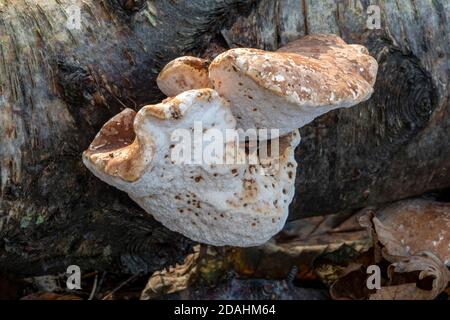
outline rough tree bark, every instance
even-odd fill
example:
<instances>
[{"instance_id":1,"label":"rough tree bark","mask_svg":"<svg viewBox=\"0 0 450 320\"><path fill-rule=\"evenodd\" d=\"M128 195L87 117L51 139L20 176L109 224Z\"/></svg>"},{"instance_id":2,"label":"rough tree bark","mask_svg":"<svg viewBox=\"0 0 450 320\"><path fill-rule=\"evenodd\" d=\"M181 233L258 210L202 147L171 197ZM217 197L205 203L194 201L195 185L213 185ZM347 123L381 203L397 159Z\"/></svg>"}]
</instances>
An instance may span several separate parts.
<instances>
[{"instance_id":1,"label":"rough tree bark","mask_svg":"<svg viewBox=\"0 0 450 320\"><path fill-rule=\"evenodd\" d=\"M158 71L171 59L189 52L200 53L228 19L244 11L252 1L248 0L153 1L99 0L0 0L0 78L1 90L0 113L0 157L1 187L0 210L0 268L26 273L64 272L65 268L73 262L83 268L118 269L131 272L149 272L179 260L190 250L191 242L161 226L130 201L128 197L102 183L86 170L81 163L81 153L89 144L103 123L126 106L138 109L144 104L159 101L162 97L154 82ZM73 4L81 9L81 29L68 28L68 9Z\"/></svg>"},{"instance_id":2,"label":"rough tree bark","mask_svg":"<svg viewBox=\"0 0 450 320\"><path fill-rule=\"evenodd\" d=\"M144 104L161 100L161 95L155 86L155 76L166 62L189 51L200 55L214 38L231 46L246 46L273 49L307 33L327 32L340 34L347 42L365 44L381 64L375 94L367 103L348 110L339 110L324 116L302 130L303 143L298 150L297 194L292 207L292 218L359 208L369 204L390 201L450 186L449 29L450 0L423 1L401 0L371 2L381 6L381 30L370 30L366 27L368 0L319 1L307 0L216 0L176 1L77 0L15 1L0 0L0 81L1 89L0 112L0 268L28 274L64 271L67 265L75 263L83 268L112 269L133 272L150 272L179 260L191 249L191 242L165 229L132 203L125 195L95 179L82 165L80 156L104 121L126 106L138 109ZM63 10L71 4L81 5L83 26L79 31L66 29L67 13Z\"/></svg>"},{"instance_id":3,"label":"rough tree bark","mask_svg":"<svg viewBox=\"0 0 450 320\"><path fill-rule=\"evenodd\" d=\"M449 105L450 79L450 0L424 1L400 0L373 1L365 0L326 0L322 1L306 0L281 0L277 1L261 0L248 17L239 18L233 26L222 33L230 46L250 46L273 50L291 40L309 33L334 33L340 35L346 42L365 45L380 64L374 96L367 102L346 110L341 109L327 114L301 130L302 142L297 150L298 170L296 184L297 193L291 208L291 219L347 210L409 197L433 190L450 186L450 109ZM367 23L374 16L367 13L370 5L378 5L381 13L380 29L369 30Z\"/></svg>"}]
</instances>

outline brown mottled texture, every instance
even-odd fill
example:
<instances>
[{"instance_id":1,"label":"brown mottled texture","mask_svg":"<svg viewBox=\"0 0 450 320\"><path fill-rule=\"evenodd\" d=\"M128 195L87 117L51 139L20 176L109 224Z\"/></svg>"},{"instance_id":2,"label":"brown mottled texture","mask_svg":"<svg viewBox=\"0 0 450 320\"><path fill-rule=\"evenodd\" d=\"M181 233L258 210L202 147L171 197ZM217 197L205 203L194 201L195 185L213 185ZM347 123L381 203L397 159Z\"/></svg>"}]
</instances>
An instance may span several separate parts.
<instances>
[{"instance_id":1,"label":"brown mottled texture","mask_svg":"<svg viewBox=\"0 0 450 320\"><path fill-rule=\"evenodd\" d=\"M210 65L210 77L215 89L231 103L233 113L238 120L238 127L245 130L256 128L277 128L281 136L302 127L321 115L335 109L351 107L370 98L376 77L378 65L375 59L368 55L364 47L348 45L336 35L312 35L293 42L275 52L244 48L232 49L218 56Z\"/></svg>"},{"instance_id":2,"label":"brown mottled texture","mask_svg":"<svg viewBox=\"0 0 450 320\"><path fill-rule=\"evenodd\" d=\"M361 77L371 86L375 84L378 66L376 60L370 56L367 48L361 45L353 44L348 44L339 37L332 34L316 34L309 35L291 42L277 50L278 53L284 53L288 55L294 53L309 58L313 61L317 60L326 68L335 68L339 70L344 74L348 76Z\"/></svg>"},{"instance_id":3,"label":"brown mottled texture","mask_svg":"<svg viewBox=\"0 0 450 320\"><path fill-rule=\"evenodd\" d=\"M137 137L133 128L136 112L131 109L126 109L108 121L102 128L83 156L84 158L88 158L102 171L112 176L116 176L122 179L130 182L135 181L142 176L143 172L151 162L153 158L153 150L154 142L150 139L143 137ZM149 154L145 153L145 148L149 148ZM149 142L149 147L144 144Z\"/></svg>"},{"instance_id":4,"label":"brown mottled texture","mask_svg":"<svg viewBox=\"0 0 450 320\"><path fill-rule=\"evenodd\" d=\"M423 251L430 251L444 262L450 265L450 204L417 199L398 202L378 211L373 221L375 230L378 235L379 240L387 249L390 255L399 256L404 256L408 254L416 254Z\"/></svg>"}]
</instances>

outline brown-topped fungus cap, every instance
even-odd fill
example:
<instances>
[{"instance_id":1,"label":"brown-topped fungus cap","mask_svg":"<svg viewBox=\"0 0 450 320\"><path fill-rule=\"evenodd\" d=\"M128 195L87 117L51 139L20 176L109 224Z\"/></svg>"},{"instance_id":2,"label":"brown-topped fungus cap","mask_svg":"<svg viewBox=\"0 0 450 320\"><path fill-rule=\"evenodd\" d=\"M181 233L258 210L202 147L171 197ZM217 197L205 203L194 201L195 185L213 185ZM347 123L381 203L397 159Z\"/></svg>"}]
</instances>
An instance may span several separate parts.
<instances>
[{"instance_id":1,"label":"brown-topped fungus cap","mask_svg":"<svg viewBox=\"0 0 450 320\"><path fill-rule=\"evenodd\" d=\"M151 163L153 156L153 142L150 137L143 135L137 136L135 132L140 132L134 126L134 120L137 112L127 108L123 111L108 121L102 128L83 155L83 159L90 169L96 168L95 172L112 177L116 177L129 182L136 181L143 173L146 167Z\"/></svg>"},{"instance_id":2,"label":"brown-topped fungus cap","mask_svg":"<svg viewBox=\"0 0 450 320\"><path fill-rule=\"evenodd\" d=\"M183 56L169 62L163 69L158 76L157 81L157 85L162 92L169 97L175 96L185 91L193 89L212 88L208 75L208 69L209 61L199 58L188 56Z\"/></svg>"},{"instance_id":3,"label":"brown-topped fungus cap","mask_svg":"<svg viewBox=\"0 0 450 320\"><path fill-rule=\"evenodd\" d=\"M365 47L347 44L335 35L311 35L289 44L276 52L270 52L254 49L241 48L229 50L214 59L209 68L210 79L220 95L230 101L233 113L237 119L239 127L244 129L255 128L278 128L281 136L303 126L323 114L334 109L350 107L367 100L372 95L377 69L377 61L367 54Z\"/></svg>"}]
</instances>

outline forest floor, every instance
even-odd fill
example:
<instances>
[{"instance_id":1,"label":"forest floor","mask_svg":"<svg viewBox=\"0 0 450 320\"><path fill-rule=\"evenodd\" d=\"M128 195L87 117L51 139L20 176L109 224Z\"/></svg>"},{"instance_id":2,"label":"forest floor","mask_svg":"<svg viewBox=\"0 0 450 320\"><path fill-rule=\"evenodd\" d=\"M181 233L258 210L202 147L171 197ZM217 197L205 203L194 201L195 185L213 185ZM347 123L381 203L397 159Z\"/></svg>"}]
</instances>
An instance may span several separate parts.
<instances>
[{"instance_id":1,"label":"forest floor","mask_svg":"<svg viewBox=\"0 0 450 320\"><path fill-rule=\"evenodd\" d=\"M249 248L217 247L202 245L195 246L193 252L185 257L184 262L150 274L118 274L96 270L85 272L81 275L81 289L73 290L68 289L68 274L63 274L24 278L4 273L0 275L0 299L75 300L200 299L268 299L297 300L342 299L430 299L450 300L450 204L448 190L405 200L377 208L367 208L357 211L309 218L288 222L280 233L263 246Z\"/></svg>"}]
</instances>

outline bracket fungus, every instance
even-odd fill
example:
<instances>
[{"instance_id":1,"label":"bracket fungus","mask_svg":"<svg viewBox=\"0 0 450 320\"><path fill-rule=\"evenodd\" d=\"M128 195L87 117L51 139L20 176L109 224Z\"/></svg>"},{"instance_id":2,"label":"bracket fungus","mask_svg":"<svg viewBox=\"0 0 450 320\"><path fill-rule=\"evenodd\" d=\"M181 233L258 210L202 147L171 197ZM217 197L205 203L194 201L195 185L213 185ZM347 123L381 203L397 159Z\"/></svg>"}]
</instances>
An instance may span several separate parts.
<instances>
[{"instance_id":1,"label":"bracket fungus","mask_svg":"<svg viewBox=\"0 0 450 320\"><path fill-rule=\"evenodd\" d=\"M157 78L157 85L162 92L169 97L175 96L185 91L193 89L212 88L212 85L209 79L208 70L209 61L204 59L188 56L184 56L175 59L170 62L162 69Z\"/></svg>"},{"instance_id":2,"label":"bracket fungus","mask_svg":"<svg viewBox=\"0 0 450 320\"><path fill-rule=\"evenodd\" d=\"M288 208L293 197L297 164L293 152L300 142L300 135L297 129L324 113L335 108L352 106L369 98L372 93L377 69L377 62L368 55L364 47L345 44L338 36L318 35L298 40L273 53L254 49L232 49L218 56L209 67L206 61L191 57L182 57L174 60L163 69L157 80L160 89L170 97L159 104L145 106L138 112L127 109L106 123L83 156L84 164L100 179L128 193L133 200L167 227L197 241L214 245L253 246L266 242L283 227L288 215ZM269 135L255 136L227 135L229 131L243 132L237 129L278 129ZM205 150L214 144L214 161L205 161ZM200 145L200 162L196 157ZM263 145L271 150L263 152ZM210 143L205 145L205 136Z\"/></svg>"},{"instance_id":3,"label":"bracket fungus","mask_svg":"<svg viewBox=\"0 0 450 320\"><path fill-rule=\"evenodd\" d=\"M269 52L255 49L241 48L228 50L214 59L209 68L210 77L214 87L219 94L230 101L233 113L238 120L238 126L245 130L249 128L278 128L283 135L307 124L319 116L334 109L350 107L367 100L372 94L378 66L376 60L368 55L367 49L358 45L348 45L336 35L311 35L290 43L276 52Z\"/></svg>"},{"instance_id":4,"label":"bracket fungus","mask_svg":"<svg viewBox=\"0 0 450 320\"><path fill-rule=\"evenodd\" d=\"M272 163L265 162L242 165L236 160L246 158L247 149L239 147L238 139L225 139L222 144L226 152L223 157L230 156L232 161L202 162L198 164L178 162L176 157L179 150L185 150L186 139L173 143L174 130L193 130L195 120L202 123L202 133L207 134L211 130L222 131L235 128L236 122L226 101L210 88L187 91L156 105L145 106L136 114L128 108L106 123L83 157L85 165L100 179L128 193L132 199L167 227L197 241L217 245L251 246L266 242L283 227L288 214L288 206L293 197L296 166L294 151L300 140L300 136L297 130L279 140L279 153L269 157ZM135 137L131 140L130 123L133 122ZM260 174L267 166L271 166L270 174ZM122 139L121 143L111 142L111 134L114 134L117 140Z\"/></svg>"}]
</instances>

